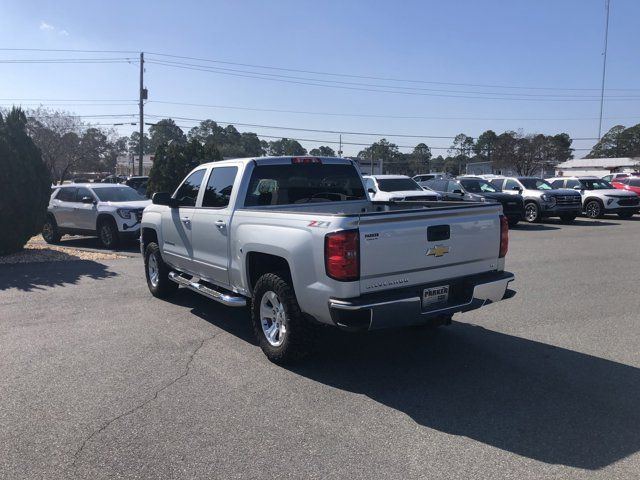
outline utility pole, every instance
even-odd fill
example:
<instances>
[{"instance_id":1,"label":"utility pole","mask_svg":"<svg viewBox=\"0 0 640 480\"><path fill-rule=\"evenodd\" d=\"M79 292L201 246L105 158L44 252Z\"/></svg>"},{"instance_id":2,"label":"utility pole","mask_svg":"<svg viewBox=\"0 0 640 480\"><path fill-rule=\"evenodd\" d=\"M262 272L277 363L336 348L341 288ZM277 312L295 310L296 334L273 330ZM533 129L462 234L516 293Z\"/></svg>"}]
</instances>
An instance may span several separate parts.
<instances>
[{"instance_id":1,"label":"utility pole","mask_svg":"<svg viewBox=\"0 0 640 480\"><path fill-rule=\"evenodd\" d=\"M339 144L338 157L342 157L342 137L340 133L339 138Z\"/></svg>"},{"instance_id":2,"label":"utility pole","mask_svg":"<svg viewBox=\"0 0 640 480\"><path fill-rule=\"evenodd\" d=\"M144 87L143 76L144 78L144 53L140 52L140 75L139 98L139 133L140 137L139 142L139 152L138 175L142 176L143 174L144 140L144 100L146 100L148 96L147 91Z\"/></svg>"},{"instance_id":3,"label":"utility pole","mask_svg":"<svg viewBox=\"0 0 640 480\"><path fill-rule=\"evenodd\" d=\"M607 56L608 38L609 20L610 0L605 0L606 17L605 32L605 37L603 57L602 81L601 88L600 111L599 122L598 137L599 141L601 139L602 125L603 110L604 96L605 85L606 63Z\"/></svg>"}]
</instances>

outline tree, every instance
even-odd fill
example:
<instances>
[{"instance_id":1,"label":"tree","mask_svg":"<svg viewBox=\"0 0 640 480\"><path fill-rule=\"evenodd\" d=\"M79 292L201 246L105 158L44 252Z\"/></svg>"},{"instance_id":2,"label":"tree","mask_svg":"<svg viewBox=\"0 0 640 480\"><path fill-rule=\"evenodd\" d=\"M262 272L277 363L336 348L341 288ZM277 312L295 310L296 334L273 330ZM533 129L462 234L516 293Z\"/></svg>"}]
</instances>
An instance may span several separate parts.
<instances>
[{"instance_id":1,"label":"tree","mask_svg":"<svg viewBox=\"0 0 640 480\"><path fill-rule=\"evenodd\" d=\"M79 158L79 137L85 127L78 117L67 112L39 108L27 112L27 132L41 152L42 158L49 171L51 177L57 182L62 182L74 168Z\"/></svg>"},{"instance_id":2,"label":"tree","mask_svg":"<svg viewBox=\"0 0 640 480\"><path fill-rule=\"evenodd\" d=\"M631 157L640 156L640 123L630 128L626 128L622 125L617 125L611 128L592 149L586 158Z\"/></svg>"},{"instance_id":3,"label":"tree","mask_svg":"<svg viewBox=\"0 0 640 480\"><path fill-rule=\"evenodd\" d=\"M232 124L224 128L220 126L213 120L205 120L188 132L188 138L191 140L196 140L204 145L209 144L213 144L224 158L231 158L254 157L263 156L265 152L265 148L260 140L255 133L247 132L239 133Z\"/></svg>"},{"instance_id":4,"label":"tree","mask_svg":"<svg viewBox=\"0 0 640 480\"><path fill-rule=\"evenodd\" d=\"M51 179L48 168L43 161L40 151L27 132L27 117L21 109L14 108L4 117L0 113L0 186L0 230L0 256L21 250L31 237L41 232L46 216L47 207L51 190Z\"/></svg>"},{"instance_id":5,"label":"tree","mask_svg":"<svg viewBox=\"0 0 640 480\"><path fill-rule=\"evenodd\" d=\"M128 140L128 153L132 155L139 155L140 147L140 133L134 130ZM145 155L150 153L150 146L148 134L144 133L142 143L143 141L143 154Z\"/></svg>"},{"instance_id":6,"label":"tree","mask_svg":"<svg viewBox=\"0 0 640 480\"><path fill-rule=\"evenodd\" d=\"M494 146L493 158L494 166L503 168L507 167L515 169L518 174L527 176L541 174L545 168L566 160L572 157L571 138L564 133L553 136L538 134L525 136L521 133L512 132L505 132L497 137Z\"/></svg>"},{"instance_id":7,"label":"tree","mask_svg":"<svg viewBox=\"0 0 640 480\"><path fill-rule=\"evenodd\" d=\"M495 149L495 145L497 141L497 136L495 132L491 130L487 130L480 135L476 141L473 149L474 153L478 156L483 160L488 161L492 161L492 154Z\"/></svg>"},{"instance_id":8,"label":"tree","mask_svg":"<svg viewBox=\"0 0 640 480\"><path fill-rule=\"evenodd\" d=\"M268 147L268 154L272 156L299 156L307 154L307 150L297 141L293 139L283 138L280 140L269 142Z\"/></svg>"},{"instance_id":9,"label":"tree","mask_svg":"<svg viewBox=\"0 0 640 480\"><path fill-rule=\"evenodd\" d=\"M312 156L323 157L336 157L336 153L335 152L331 147L327 146L321 146L313 149L308 153Z\"/></svg>"},{"instance_id":10,"label":"tree","mask_svg":"<svg viewBox=\"0 0 640 480\"><path fill-rule=\"evenodd\" d=\"M86 172L98 172L102 171L105 165L107 156L110 146L106 135L100 130L96 128L88 128L81 136L79 142L79 160L76 165L79 170Z\"/></svg>"},{"instance_id":11,"label":"tree","mask_svg":"<svg viewBox=\"0 0 640 480\"><path fill-rule=\"evenodd\" d=\"M461 133L455 137L451 146L448 152L457 163L457 167L453 168L452 161L448 162L450 168L458 175L462 172L463 168L472 156L474 148L474 143L473 138Z\"/></svg>"},{"instance_id":12,"label":"tree","mask_svg":"<svg viewBox=\"0 0 640 480\"><path fill-rule=\"evenodd\" d=\"M173 192L188 173L197 166L204 163L221 160L221 156L219 152L213 144L204 145L194 138L185 143L175 142L161 144L157 148L153 165L150 172L147 190L148 196L160 191L167 192Z\"/></svg>"},{"instance_id":13,"label":"tree","mask_svg":"<svg viewBox=\"0 0 640 480\"><path fill-rule=\"evenodd\" d=\"M181 144L185 144L188 139L180 127L176 125L173 119L168 118L159 121L155 124L149 127L149 149L150 153L154 153L159 146L163 144L167 144L170 142L175 142Z\"/></svg>"}]
</instances>

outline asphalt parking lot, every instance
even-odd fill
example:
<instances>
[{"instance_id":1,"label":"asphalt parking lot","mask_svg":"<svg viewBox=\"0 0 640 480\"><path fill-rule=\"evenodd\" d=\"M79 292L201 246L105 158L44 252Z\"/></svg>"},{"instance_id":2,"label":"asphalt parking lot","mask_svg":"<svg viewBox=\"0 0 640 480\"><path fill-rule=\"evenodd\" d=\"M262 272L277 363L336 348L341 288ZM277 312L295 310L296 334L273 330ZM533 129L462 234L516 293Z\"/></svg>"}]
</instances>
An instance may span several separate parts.
<instances>
[{"instance_id":1,"label":"asphalt parking lot","mask_svg":"<svg viewBox=\"0 0 640 480\"><path fill-rule=\"evenodd\" d=\"M0 266L0 478L307 478L330 479L412 478L549 479L568 478L637 479L640 471L640 217L626 222L615 217L599 221L578 220L574 226L551 223L514 228L506 267L516 274L516 298L456 317L453 325L429 334L394 330L362 336L330 331L323 335L324 348L305 364L287 369L270 364L253 342L245 310L231 310L182 289L170 303L155 299L147 292L140 256L101 261L80 261Z\"/></svg>"}]
</instances>

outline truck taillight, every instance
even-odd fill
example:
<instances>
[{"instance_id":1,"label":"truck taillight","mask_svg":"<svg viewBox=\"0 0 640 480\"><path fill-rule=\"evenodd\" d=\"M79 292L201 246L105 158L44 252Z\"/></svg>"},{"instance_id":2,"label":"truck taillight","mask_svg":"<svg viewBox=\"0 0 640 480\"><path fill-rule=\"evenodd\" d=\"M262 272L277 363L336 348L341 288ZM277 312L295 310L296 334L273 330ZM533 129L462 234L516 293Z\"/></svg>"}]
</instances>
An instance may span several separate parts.
<instances>
[{"instance_id":1,"label":"truck taillight","mask_svg":"<svg viewBox=\"0 0 640 480\"><path fill-rule=\"evenodd\" d=\"M323 161L319 158L315 157L294 157L290 160L292 164L321 164L322 162Z\"/></svg>"},{"instance_id":2,"label":"truck taillight","mask_svg":"<svg viewBox=\"0 0 640 480\"><path fill-rule=\"evenodd\" d=\"M505 257L508 251L509 241L509 233L508 235L509 229L508 220L506 216L502 215L500 217L500 243L499 258Z\"/></svg>"},{"instance_id":3,"label":"truck taillight","mask_svg":"<svg viewBox=\"0 0 640 480\"><path fill-rule=\"evenodd\" d=\"M360 262L359 259L359 231L357 230L348 230L330 233L325 236L325 266L327 276L335 280L342 281L354 281L359 279Z\"/></svg>"}]
</instances>

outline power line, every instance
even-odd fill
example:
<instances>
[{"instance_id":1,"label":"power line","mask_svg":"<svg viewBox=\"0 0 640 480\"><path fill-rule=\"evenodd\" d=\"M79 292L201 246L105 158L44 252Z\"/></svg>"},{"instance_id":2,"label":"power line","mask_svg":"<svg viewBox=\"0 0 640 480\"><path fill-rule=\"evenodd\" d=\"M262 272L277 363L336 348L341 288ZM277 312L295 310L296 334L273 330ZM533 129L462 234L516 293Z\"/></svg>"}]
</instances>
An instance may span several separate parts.
<instances>
[{"instance_id":1,"label":"power line","mask_svg":"<svg viewBox=\"0 0 640 480\"><path fill-rule=\"evenodd\" d=\"M109 50L87 49L54 49L32 48L0 48L0 51L17 51L40 52L63 52L86 53L121 53L138 54L140 51L128 50Z\"/></svg>"},{"instance_id":2,"label":"power line","mask_svg":"<svg viewBox=\"0 0 640 480\"><path fill-rule=\"evenodd\" d=\"M548 90L571 91L596 91L600 90L596 88L575 88L553 87L537 87L489 84L461 83L432 81L411 79L402 79L387 77L348 74L332 72L324 72L320 71L296 69L263 65L233 62L211 59L177 55L154 52L147 52L148 54L163 57L173 58L229 65L266 69L318 75L333 76L348 78L356 78L408 83L457 86L489 88L523 89L526 90ZM636 91L639 89L617 89L609 89L609 90L626 91Z\"/></svg>"},{"instance_id":3,"label":"power line","mask_svg":"<svg viewBox=\"0 0 640 480\"><path fill-rule=\"evenodd\" d=\"M147 63L174 68L184 69L237 77L257 79L292 84L349 90L354 91L365 91L377 93L387 93L414 96L441 97L448 98L495 100L532 101L571 102L597 102L598 98L544 98L498 97L500 96L488 97L482 97L467 95L459 95L432 93L425 93L410 91L405 91L389 90L378 88L370 88L331 84L321 83L313 79L306 79L309 81L302 81L279 78L266 77L264 74L256 73L244 74L215 70L211 68L184 66L153 60L148 60ZM640 100L640 96L626 97L609 97L613 100L627 101L636 100ZM395 88L390 86L386 88Z\"/></svg>"},{"instance_id":4,"label":"power line","mask_svg":"<svg viewBox=\"0 0 640 480\"><path fill-rule=\"evenodd\" d=\"M396 86L342 81L284 75L250 71L224 68L220 67L210 67L196 64L192 64L180 62L161 62L150 60L151 63L168 66L174 66L178 68L185 67L197 67L213 73L231 72L245 74L259 75L267 77L308 81L321 82L329 84L335 84L365 87L401 89L409 91L420 91L446 93L468 94L479 95L492 95L539 98L546 97L585 98L594 99L599 97L592 95L559 94L521 93L489 92L440 89L415 87ZM627 98L629 95L621 95L613 98Z\"/></svg>"},{"instance_id":5,"label":"power line","mask_svg":"<svg viewBox=\"0 0 640 480\"><path fill-rule=\"evenodd\" d=\"M82 64L119 63L134 63L136 60L132 58L126 58L83 58L71 59L73 58L65 59L6 59L0 60L0 63L7 64L67 64L71 63Z\"/></svg>"}]
</instances>

